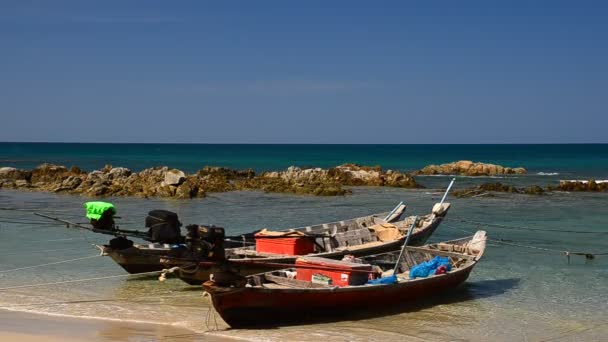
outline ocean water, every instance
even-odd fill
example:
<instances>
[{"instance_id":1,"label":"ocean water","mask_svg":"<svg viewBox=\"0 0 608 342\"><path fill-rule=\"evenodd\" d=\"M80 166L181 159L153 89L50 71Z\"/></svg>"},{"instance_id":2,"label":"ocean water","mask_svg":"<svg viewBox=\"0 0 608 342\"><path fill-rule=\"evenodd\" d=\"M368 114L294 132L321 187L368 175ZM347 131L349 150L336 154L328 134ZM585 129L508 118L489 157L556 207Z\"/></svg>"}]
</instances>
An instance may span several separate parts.
<instances>
[{"instance_id":1,"label":"ocean water","mask_svg":"<svg viewBox=\"0 0 608 342\"><path fill-rule=\"evenodd\" d=\"M420 169L429 164L438 164L461 160L472 160L514 167L522 166L528 169L531 175L541 174L550 176L558 172L561 177L608 178L608 144L532 145L525 144L513 145L308 145L178 144L87 144L65 143L0 143L0 166L11 166L21 168L32 168L44 162L51 162L69 167L74 165L89 171L101 168L106 164L128 167L136 171L153 166L165 165L193 173L204 166L220 166L239 169L250 168L260 171L284 169L292 165L303 167L331 167L346 163L356 163L364 165L379 165L386 169L409 171Z\"/></svg>"},{"instance_id":2,"label":"ocean water","mask_svg":"<svg viewBox=\"0 0 608 342\"><path fill-rule=\"evenodd\" d=\"M159 323L188 328L207 337L217 336L270 341L295 340L310 341L323 339L335 341L402 340L547 341L601 341L608 335L608 255L597 255L592 261L580 256L566 257L564 251L608 254L608 193L555 193L539 196L500 194L496 196L463 199L447 198L453 204L447 218L429 242L463 237L478 229L485 229L491 239L484 256L465 285L443 296L425 301L405 312L376 317L346 315L343 321L268 329L246 330L229 330L220 319L216 321L200 288L188 286L173 278L162 283L152 276L129 276L108 257L99 257L94 245L107 243L107 236L66 228L35 216L32 212L41 212L79 222L86 222L82 205L88 198L80 196L0 190L0 309L52 315ZM270 169L293 165L329 166L346 162L381 165L386 168L413 169L429 164L462 159L470 159L529 168L530 175L498 179L517 184L548 182L563 178L608 178L606 145L568 145L468 146L431 146L427 148L459 152L432 155L423 145L386 147L401 152L401 157L391 159L382 146L361 146L359 155L355 146L328 148L272 145L264 155L262 146L243 147L252 154L242 160L244 153L242 145L224 145L210 157L193 157L210 146L191 145L192 154L179 152L179 145L135 145L141 156L118 145L53 145L38 149L29 144L2 144L0 165L28 167L47 161L93 169L110 163L135 169L164 164L193 171L206 164L243 168ZM212 223L224 226L229 234L245 232L264 227L279 228L331 221L389 210L401 200L408 204L408 214L426 213L442 195L433 188L446 187L449 177L420 177L427 189L414 190L391 188L355 187L352 195L328 198L247 192L212 194L206 198L185 201L131 198L108 198L117 206L123 228L142 228L147 210L166 209L177 212L184 223ZM457 177L456 186L495 179ZM536 172L560 173L556 175L537 175ZM221 163L219 154L225 154L225 164ZM68 146L66 152L57 146ZM558 157L560 148L565 156ZM136 333L131 340L138 341Z\"/></svg>"}]
</instances>

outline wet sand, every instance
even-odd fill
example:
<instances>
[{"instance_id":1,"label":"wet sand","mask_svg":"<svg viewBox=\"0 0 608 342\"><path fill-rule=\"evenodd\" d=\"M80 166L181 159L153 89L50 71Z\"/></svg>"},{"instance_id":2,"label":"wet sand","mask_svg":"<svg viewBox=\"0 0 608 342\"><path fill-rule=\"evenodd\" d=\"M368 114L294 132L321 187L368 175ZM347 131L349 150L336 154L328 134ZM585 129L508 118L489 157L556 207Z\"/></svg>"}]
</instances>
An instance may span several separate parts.
<instances>
[{"instance_id":1,"label":"wet sand","mask_svg":"<svg viewBox=\"0 0 608 342\"><path fill-rule=\"evenodd\" d=\"M27 342L34 341L53 342L64 341L68 342L79 341L229 341L232 340L207 334L196 333L187 329L166 325L129 322L125 320L121 322L97 319L82 319L0 310L0 341L12 341Z\"/></svg>"}]
</instances>

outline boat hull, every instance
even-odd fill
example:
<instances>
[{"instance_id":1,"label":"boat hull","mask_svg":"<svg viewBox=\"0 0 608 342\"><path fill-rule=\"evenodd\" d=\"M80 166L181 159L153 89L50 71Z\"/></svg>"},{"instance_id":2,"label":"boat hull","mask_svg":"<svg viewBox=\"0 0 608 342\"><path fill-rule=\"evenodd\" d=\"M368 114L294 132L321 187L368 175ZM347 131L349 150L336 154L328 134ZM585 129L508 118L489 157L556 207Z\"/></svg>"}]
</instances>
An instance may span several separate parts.
<instances>
[{"instance_id":1,"label":"boat hull","mask_svg":"<svg viewBox=\"0 0 608 342\"><path fill-rule=\"evenodd\" d=\"M166 251L151 251L142 252L140 249L133 247L121 250L116 250L106 246L104 246L102 250L104 254L110 256L114 262L115 262L126 271L131 274L159 271L163 270L164 268L160 261L162 256L166 255Z\"/></svg>"},{"instance_id":2,"label":"boat hull","mask_svg":"<svg viewBox=\"0 0 608 342\"><path fill-rule=\"evenodd\" d=\"M171 269L177 266L177 269L172 270L171 273L176 275L179 279L191 285L201 285L206 281L210 280L211 275L215 274L228 272L233 274L237 274L241 276L245 276L272 271L278 269L285 268L285 265L279 266L273 266L262 263L257 263L227 262L206 262L194 263L190 261L169 260L163 262L165 269Z\"/></svg>"},{"instance_id":3,"label":"boat hull","mask_svg":"<svg viewBox=\"0 0 608 342\"><path fill-rule=\"evenodd\" d=\"M383 313L386 309L397 308L418 303L424 298L428 298L445 291L456 287L466 281L473 267L472 266L456 272L428 278L389 285L360 286L328 289L270 289L245 287L236 289L232 288L216 288L211 281L203 285L207 291L211 293L213 305L222 318L233 328L258 327L291 324L297 324L325 319L329 317L337 317L341 318L348 313L359 313L363 311Z\"/></svg>"}]
</instances>

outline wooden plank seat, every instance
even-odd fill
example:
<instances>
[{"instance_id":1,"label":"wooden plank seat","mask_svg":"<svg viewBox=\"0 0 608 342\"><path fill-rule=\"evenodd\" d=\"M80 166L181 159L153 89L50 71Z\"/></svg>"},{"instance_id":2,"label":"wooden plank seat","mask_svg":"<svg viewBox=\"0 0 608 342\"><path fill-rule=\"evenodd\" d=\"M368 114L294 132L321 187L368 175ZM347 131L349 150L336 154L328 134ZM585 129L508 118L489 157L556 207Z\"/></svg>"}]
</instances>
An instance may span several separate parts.
<instances>
[{"instance_id":1,"label":"wooden plank seat","mask_svg":"<svg viewBox=\"0 0 608 342\"><path fill-rule=\"evenodd\" d=\"M338 248L343 247L347 247L356 246L364 244L371 242L377 241L376 236L371 234L370 230L367 228L361 228L359 229L348 230L343 232L338 232L333 238L335 239Z\"/></svg>"}]
</instances>

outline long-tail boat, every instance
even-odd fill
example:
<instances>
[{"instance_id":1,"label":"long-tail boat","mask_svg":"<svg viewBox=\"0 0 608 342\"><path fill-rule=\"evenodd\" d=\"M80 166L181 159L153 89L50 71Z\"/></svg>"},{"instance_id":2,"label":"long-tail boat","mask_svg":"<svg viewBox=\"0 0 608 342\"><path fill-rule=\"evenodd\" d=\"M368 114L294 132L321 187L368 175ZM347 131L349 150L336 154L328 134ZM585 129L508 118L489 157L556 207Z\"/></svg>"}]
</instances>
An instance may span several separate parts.
<instances>
[{"instance_id":1,"label":"long-tail boat","mask_svg":"<svg viewBox=\"0 0 608 342\"><path fill-rule=\"evenodd\" d=\"M111 203L103 202L88 202L84 204L87 211L87 216L92 226L87 226L40 213L34 214L63 223L70 227L87 230L97 233L116 236L108 244L98 247L104 255L109 256L118 264L129 273L139 273L163 270L166 266L161 263L161 258L172 258L177 257L183 260L188 260L190 265L194 261L205 261L216 266L216 262L225 260L225 251L229 251L235 247L241 247L255 244L256 234L260 231L255 231L235 236L224 236L224 229L213 225L187 225L188 234L182 237L180 229L181 225L176 214L165 210L153 210L149 212L145 222L147 231L121 229L113 222L117 211ZM350 227L373 224L388 224L398 221L407 207L401 202L392 211L334 222L298 228L290 228L277 231L281 233L299 231L317 231L330 227ZM136 244L128 238L134 238L144 239L150 243ZM196 283L199 284L208 279L208 275ZM307 237L311 237L310 232Z\"/></svg>"},{"instance_id":2,"label":"long-tail boat","mask_svg":"<svg viewBox=\"0 0 608 342\"><path fill-rule=\"evenodd\" d=\"M403 246L402 251L361 259L361 263L302 257L293 268L273 271L241 278L220 277L203 283L204 290L210 294L214 308L224 320L233 328L269 326L296 324L328 318L346 318L350 314L365 311L383 312L386 308L398 308L414 304L464 283L484 252L486 240L485 231L478 231L475 235L467 238L419 247ZM380 279L368 280L381 274Z\"/></svg>"},{"instance_id":3,"label":"long-tail boat","mask_svg":"<svg viewBox=\"0 0 608 342\"><path fill-rule=\"evenodd\" d=\"M229 269L242 275L254 274L276 269L278 264L292 264L300 257L304 255L335 259L341 259L344 255L364 256L398 250L403 244L405 238L412 226L416 216L411 216L399 221L392 221L384 220L376 215L338 222L292 229L288 231L267 233L261 232L257 234L257 240L255 245L225 249L225 256L228 262L219 262L215 263L201 258L163 257L161 261L167 270L189 284L198 285L209 279L209 275ZM429 214L421 216L412 230L410 245L416 246L423 245L438 227L443 220L450 207L450 203L436 203ZM309 248L298 251L298 247L286 253L283 247L290 240L308 241ZM261 250L262 245L270 249L265 251ZM276 248L284 253L271 250Z\"/></svg>"},{"instance_id":4,"label":"long-tail boat","mask_svg":"<svg viewBox=\"0 0 608 342\"><path fill-rule=\"evenodd\" d=\"M255 245L255 237L259 230L236 236L223 237L223 229L212 226L188 226L188 230L194 230L199 236L192 241L188 241L184 244L161 243L139 244L127 244L117 243L100 246L102 253L109 256L118 264L129 273L137 273L161 270L178 266L184 266L184 280L189 279L187 269L201 261L216 270L216 263L232 257L232 249L242 249L249 250L253 247L242 247ZM401 203L390 212L386 212L334 222L296 228L279 229L278 233L288 233L296 231L304 231L309 232L308 236L317 231L326 230L330 227L352 227L376 223L388 224L398 221L407 207ZM209 279L209 272L205 277L192 281L198 285ZM199 231L204 231L205 236L201 237ZM197 251L202 246L204 251ZM161 259L168 262L161 263ZM213 238L208 235L215 235ZM221 243L217 239L222 239Z\"/></svg>"}]
</instances>

